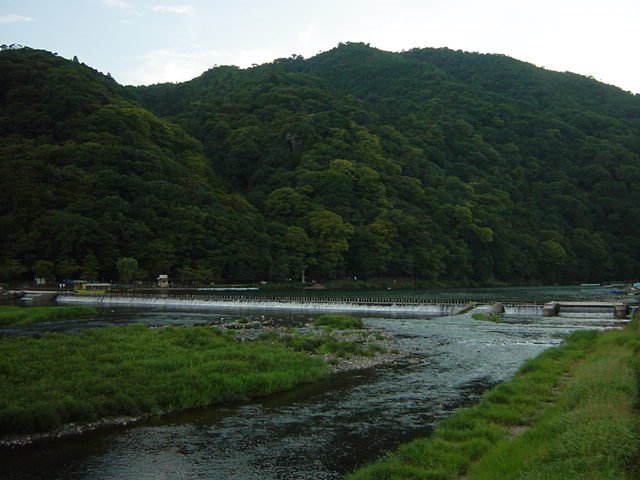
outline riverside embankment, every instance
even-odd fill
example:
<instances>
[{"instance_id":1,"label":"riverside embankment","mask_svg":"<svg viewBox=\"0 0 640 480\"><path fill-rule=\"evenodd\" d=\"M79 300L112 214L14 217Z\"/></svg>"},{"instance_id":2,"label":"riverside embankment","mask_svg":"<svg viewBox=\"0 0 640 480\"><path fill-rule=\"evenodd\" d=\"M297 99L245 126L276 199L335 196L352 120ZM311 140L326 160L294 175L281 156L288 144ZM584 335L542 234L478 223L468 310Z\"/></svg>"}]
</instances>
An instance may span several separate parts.
<instances>
[{"instance_id":1,"label":"riverside embankment","mask_svg":"<svg viewBox=\"0 0 640 480\"><path fill-rule=\"evenodd\" d=\"M513 379L492 389L483 396L478 405L460 411L440 423L430 436L401 446L397 451L349 476L348 480L387 479L392 478L457 480L533 479L546 480L596 479L635 480L640 473L640 390L640 340L638 319L621 330L598 333L594 331L576 332L560 347L548 350L524 365Z\"/></svg>"}]
</instances>

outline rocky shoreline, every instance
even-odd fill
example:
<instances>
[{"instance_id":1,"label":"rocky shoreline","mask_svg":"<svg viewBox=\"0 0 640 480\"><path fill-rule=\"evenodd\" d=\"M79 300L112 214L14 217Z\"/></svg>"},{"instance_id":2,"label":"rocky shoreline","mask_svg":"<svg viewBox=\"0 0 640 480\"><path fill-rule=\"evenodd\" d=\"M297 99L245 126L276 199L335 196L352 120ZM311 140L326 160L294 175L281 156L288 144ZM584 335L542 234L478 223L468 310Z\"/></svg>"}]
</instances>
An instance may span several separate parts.
<instances>
[{"instance_id":1,"label":"rocky shoreline","mask_svg":"<svg viewBox=\"0 0 640 480\"><path fill-rule=\"evenodd\" d=\"M336 340L344 342L353 342L363 346L377 345L381 350L370 356L353 356L345 358L333 355L322 355L323 360L327 363L331 374L367 369L377 366L405 362L409 355L405 352L398 351L393 348L394 338L388 334L371 330L366 329L331 330L331 334ZM327 332L325 328L312 326L312 318L303 326L294 328L275 325L273 321L262 316L254 316L219 325L219 329L234 330L239 341L251 341L265 334L275 334L281 337L294 333L302 335L322 335Z\"/></svg>"},{"instance_id":2,"label":"rocky shoreline","mask_svg":"<svg viewBox=\"0 0 640 480\"><path fill-rule=\"evenodd\" d=\"M355 342L361 345L378 345L381 350L370 356L358 356L342 357L326 354L320 356L326 363L331 375L346 373L386 365L400 364L409 360L410 354L392 349L393 337L389 335L365 329L358 330L334 330L330 333L338 340L346 342ZM44 441L49 441L78 436L101 429L125 427L132 425L152 416L162 415L163 413L152 413L136 416L108 418L103 418L93 422L81 423L71 423L53 431L40 433L0 435L0 448L17 448L29 446ZM323 328L315 327L309 323L301 327L294 328L275 325L272 321L263 317L250 317L219 325L216 327L235 331L238 341L252 341L265 334L269 333L281 336L288 335L294 332L303 335L321 335L326 332Z\"/></svg>"},{"instance_id":3,"label":"rocky shoreline","mask_svg":"<svg viewBox=\"0 0 640 480\"><path fill-rule=\"evenodd\" d=\"M139 415L141 416L128 417L103 418L93 422L81 423L69 423L58 429L48 432L24 434L19 434L3 435L0 439L0 448L15 448L28 446L39 442L74 437L104 428L115 427L125 427L136 423L151 416L152 414Z\"/></svg>"}]
</instances>

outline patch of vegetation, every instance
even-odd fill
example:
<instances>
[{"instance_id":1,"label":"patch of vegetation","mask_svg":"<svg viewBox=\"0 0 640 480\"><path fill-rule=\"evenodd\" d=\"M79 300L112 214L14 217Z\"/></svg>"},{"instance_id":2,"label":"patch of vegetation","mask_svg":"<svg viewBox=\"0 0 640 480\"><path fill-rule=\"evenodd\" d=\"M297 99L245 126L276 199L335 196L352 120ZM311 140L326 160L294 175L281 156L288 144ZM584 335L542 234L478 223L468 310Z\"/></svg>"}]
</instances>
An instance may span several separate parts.
<instances>
[{"instance_id":1,"label":"patch of vegetation","mask_svg":"<svg viewBox=\"0 0 640 480\"><path fill-rule=\"evenodd\" d=\"M341 358L359 357L370 357L382 353L386 351L384 347L378 344L372 343L362 343L350 340L349 341L341 340L328 332L321 335L307 334L300 334L292 332L282 335L273 331L262 334L258 338L260 341L281 344L292 350L311 354L328 355Z\"/></svg>"},{"instance_id":2,"label":"patch of vegetation","mask_svg":"<svg viewBox=\"0 0 640 480\"><path fill-rule=\"evenodd\" d=\"M327 354L342 358L349 358L355 356L361 356L368 357L384 351L383 347L373 344L365 345L352 341L345 341L339 340L330 335L317 336L309 335L293 335L285 338L284 343L295 350L299 350L306 351L310 353Z\"/></svg>"},{"instance_id":3,"label":"patch of vegetation","mask_svg":"<svg viewBox=\"0 0 640 480\"><path fill-rule=\"evenodd\" d=\"M633 352L633 345L638 339L638 327L631 325L623 331L573 333L561 347L548 350L526 363L512 380L496 387L484 395L478 405L462 410L440 423L429 438L420 439L405 445L374 464L365 467L349 476L350 480L404 478L453 480L462 477L471 480L520 479L535 480L598 479L637 479L637 467L640 456L640 421L634 403L638 389L638 354Z\"/></svg>"},{"instance_id":4,"label":"patch of vegetation","mask_svg":"<svg viewBox=\"0 0 640 480\"><path fill-rule=\"evenodd\" d=\"M502 322L502 318L497 314L493 313L488 314L484 313L475 313L471 315L474 320L484 321L488 321L496 323L500 323Z\"/></svg>"},{"instance_id":5,"label":"patch of vegetation","mask_svg":"<svg viewBox=\"0 0 640 480\"><path fill-rule=\"evenodd\" d=\"M49 321L64 320L79 318L95 315L97 312L96 308L81 306L25 307L5 306L0 306L0 326L4 326L25 325Z\"/></svg>"},{"instance_id":6,"label":"patch of vegetation","mask_svg":"<svg viewBox=\"0 0 640 480\"><path fill-rule=\"evenodd\" d=\"M315 327L321 326L326 327L329 329L343 330L352 329L363 329L363 323L361 319L346 315L324 315L314 319L313 324Z\"/></svg>"},{"instance_id":7,"label":"patch of vegetation","mask_svg":"<svg viewBox=\"0 0 640 480\"><path fill-rule=\"evenodd\" d=\"M46 334L40 339L4 336L0 341L0 434L48 431L70 422L89 422L99 418L183 410L229 402L237 402L286 390L302 383L316 381L328 375L327 367L320 359L264 341L238 342L234 335L213 328L199 327L178 328L174 327L152 328L144 326L129 326L106 329L87 330L78 335Z\"/></svg>"},{"instance_id":8,"label":"patch of vegetation","mask_svg":"<svg viewBox=\"0 0 640 480\"><path fill-rule=\"evenodd\" d=\"M351 341L342 341L330 338L321 344L317 351L318 353L331 355L342 358L349 358L355 356L370 357L383 351L382 347L374 345L363 345L359 343Z\"/></svg>"},{"instance_id":9,"label":"patch of vegetation","mask_svg":"<svg viewBox=\"0 0 640 480\"><path fill-rule=\"evenodd\" d=\"M277 341L282 343L289 348L295 351L300 351L310 353L317 353L319 348L326 342L329 337L328 336L310 335L302 335L294 333L278 338Z\"/></svg>"}]
</instances>

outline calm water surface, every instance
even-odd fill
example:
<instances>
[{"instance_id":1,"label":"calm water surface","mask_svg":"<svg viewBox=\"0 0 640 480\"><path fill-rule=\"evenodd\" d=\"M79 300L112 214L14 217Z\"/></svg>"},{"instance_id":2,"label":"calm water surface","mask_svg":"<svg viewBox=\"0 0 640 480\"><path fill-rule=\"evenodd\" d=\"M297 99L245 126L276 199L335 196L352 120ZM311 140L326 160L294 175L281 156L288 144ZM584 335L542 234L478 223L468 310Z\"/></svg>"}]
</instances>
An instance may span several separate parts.
<instances>
[{"instance_id":1,"label":"calm water surface","mask_svg":"<svg viewBox=\"0 0 640 480\"><path fill-rule=\"evenodd\" d=\"M324 383L305 387L264 401L240 406L209 409L157 418L132 427L96 432L79 438L48 442L24 449L0 452L1 479L335 479L404 442L429 433L437 421L459 406L473 402L485 389L512 376L522 363L548 347L559 344L568 333L577 329L612 327L614 322L602 319L510 317L502 324L475 321L468 315L430 319L401 319L365 318L366 327L391 333L397 338L395 348L412 353L411 359L394 365L334 376ZM108 311L93 321L97 326L133 322L176 324L195 324L225 322L230 316L208 312L132 312ZM302 319L292 317L283 321L297 322Z\"/></svg>"}]
</instances>

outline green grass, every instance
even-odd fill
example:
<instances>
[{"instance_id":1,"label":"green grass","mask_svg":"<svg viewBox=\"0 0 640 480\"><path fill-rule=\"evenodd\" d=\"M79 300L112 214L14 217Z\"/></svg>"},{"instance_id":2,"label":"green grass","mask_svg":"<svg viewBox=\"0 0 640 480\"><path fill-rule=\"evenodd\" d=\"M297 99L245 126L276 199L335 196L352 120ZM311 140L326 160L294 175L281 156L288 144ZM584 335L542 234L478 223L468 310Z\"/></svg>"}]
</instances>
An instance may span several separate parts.
<instances>
[{"instance_id":1,"label":"green grass","mask_svg":"<svg viewBox=\"0 0 640 480\"><path fill-rule=\"evenodd\" d=\"M315 326L323 326L329 329L343 330L352 329L363 329L363 323L361 319L345 315L324 315L314 319L313 324Z\"/></svg>"},{"instance_id":2,"label":"green grass","mask_svg":"<svg viewBox=\"0 0 640 480\"><path fill-rule=\"evenodd\" d=\"M576 332L559 348L550 349L525 364L513 379L487 392L476 406L462 410L440 423L429 438L420 439L405 445L379 461L363 468L347 477L352 480L373 479L436 479L500 480L640 479L640 424L636 403L640 397L640 361L634 347L638 341L638 325L634 322L623 331L597 332Z\"/></svg>"},{"instance_id":3,"label":"green grass","mask_svg":"<svg viewBox=\"0 0 640 480\"><path fill-rule=\"evenodd\" d=\"M25 325L42 322L71 319L85 317L93 315L97 313L96 309L92 307L78 306L27 307L5 306L0 306L0 326L6 326Z\"/></svg>"},{"instance_id":4,"label":"green grass","mask_svg":"<svg viewBox=\"0 0 640 480\"><path fill-rule=\"evenodd\" d=\"M500 323L502 322L502 318L498 315L494 313L489 314L483 313L475 313L471 315L474 320L484 321L488 321L496 323Z\"/></svg>"},{"instance_id":5,"label":"green grass","mask_svg":"<svg viewBox=\"0 0 640 480\"><path fill-rule=\"evenodd\" d=\"M91 329L77 335L47 334L40 338L4 336L0 340L0 434L48 431L70 422L86 422L107 417L174 411L240 401L284 391L302 383L315 381L327 377L327 367L320 359L263 341L238 342L234 336L209 327L151 328L144 326L130 326L105 329Z\"/></svg>"}]
</instances>

